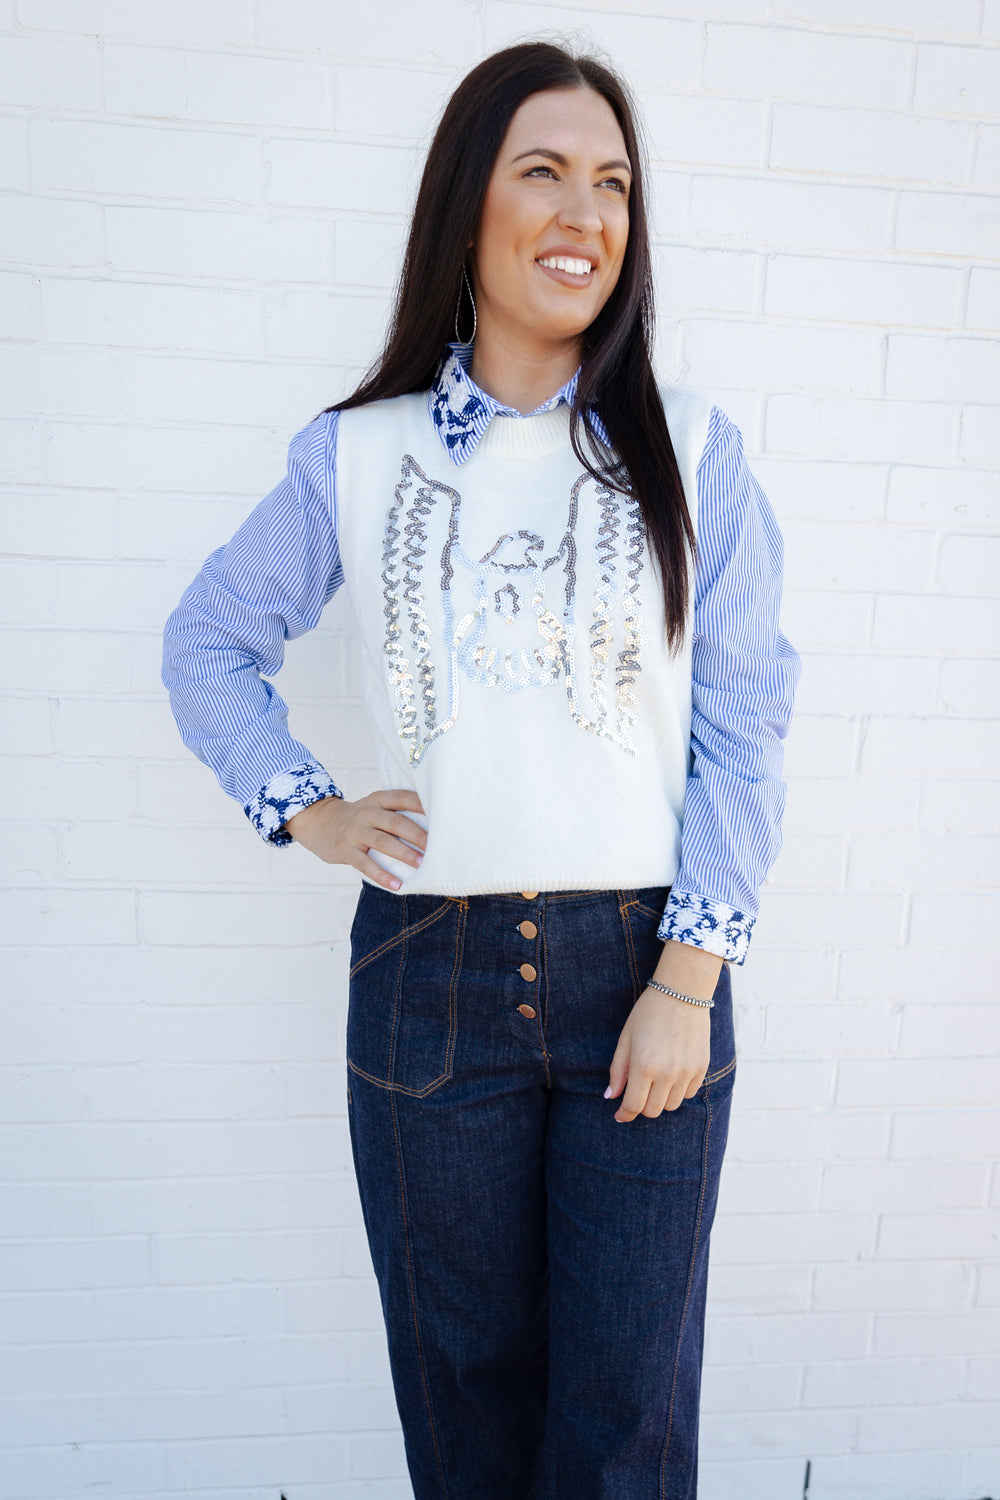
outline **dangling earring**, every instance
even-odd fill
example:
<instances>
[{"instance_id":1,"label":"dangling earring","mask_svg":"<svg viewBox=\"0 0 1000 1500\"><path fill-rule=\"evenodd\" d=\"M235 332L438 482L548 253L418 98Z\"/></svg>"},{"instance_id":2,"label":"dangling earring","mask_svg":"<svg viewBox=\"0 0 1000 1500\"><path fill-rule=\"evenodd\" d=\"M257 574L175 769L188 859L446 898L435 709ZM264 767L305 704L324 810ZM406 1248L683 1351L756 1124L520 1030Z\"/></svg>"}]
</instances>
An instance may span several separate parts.
<instances>
[{"instance_id":1,"label":"dangling earring","mask_svg":"<svg viewBox=\"0 0 1000 1500\"><path fill-rule=\"evenodd\" d=\"M474 342L477 325L477 312L472 289L464 263L463 270L464 283L468 287L469 295L473 307L474 321L472 333L468 341L463 341L459 333L458 322L462 293L462 287L460 283L458 301L456 305L455 324L455 342Z\"/></svg>"}]
</instances>

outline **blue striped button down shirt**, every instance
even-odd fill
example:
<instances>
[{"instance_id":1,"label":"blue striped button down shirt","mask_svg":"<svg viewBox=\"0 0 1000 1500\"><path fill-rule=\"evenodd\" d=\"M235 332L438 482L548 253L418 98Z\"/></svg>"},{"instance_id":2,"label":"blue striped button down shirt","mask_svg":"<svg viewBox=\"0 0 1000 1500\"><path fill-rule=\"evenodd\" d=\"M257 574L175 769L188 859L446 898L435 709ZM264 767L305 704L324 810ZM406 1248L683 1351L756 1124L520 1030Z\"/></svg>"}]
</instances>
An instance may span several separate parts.
<instances>
[{"instance_id":1,"label":"blue striped button down shirt","mask_svg":"<svg viewBox=\"0 0 1000 1500\"><path fill-rule=\"evenodd\" d=\"M742 964L759 907L758 890L780 847L782 741L787 728L801 664L779 627L783 544L771 507L746 462L740 431L717 406L712 408L699 474L692 658L692 768L687 782L679 866L657 935L697 946ZM335 465L338 412L319 416L291 440L287 477L262 500L228 544L212 553L166 624L163 678L183 740L216 774L224 790L237 799L262 837L278 846L292 842L281 826L295 813L323 797L343 795L327 771L287 729L287 706L265 678L278 672L286 642L313 628L343 578L338 546ZM523 416L486 393L469 376L473 345L452 343L428 392L428 411L447 453L456 466L466 461L494 416ZM580 369L561 389L527 416L573 401ZM608 435L593 413L600 437Z\"/></svg>"}]
</instances>

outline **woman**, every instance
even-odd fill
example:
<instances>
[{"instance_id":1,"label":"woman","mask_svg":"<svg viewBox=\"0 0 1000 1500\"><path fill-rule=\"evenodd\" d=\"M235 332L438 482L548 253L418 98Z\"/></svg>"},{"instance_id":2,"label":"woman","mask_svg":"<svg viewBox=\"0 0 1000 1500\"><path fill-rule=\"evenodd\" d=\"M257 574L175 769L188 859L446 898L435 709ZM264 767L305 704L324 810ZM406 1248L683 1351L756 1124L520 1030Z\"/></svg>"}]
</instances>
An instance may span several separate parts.
<instances>
[{"instance_id":1,"label":"woman","mask_svg":"<svg viewBox=\"0 0 1000 1500\"><path fill-rule=\"evenodd\" d=\"M799 661L778 628L782 544L769 505L745 464L739 430L697 391L657 384L651 369L652 291L642 162L629 94L609 68L546 43L524 43L484 59L454 91L427 155L386 350L355 394L324 411L290 442L288 475L206 565L168 622L164 675L183 736L271 843L300 842L326 862L352 865L363 877L353 928L347 1041L349 1126L365 1223L384 1310L393 1378L416 1500L575 1496L683 1500L696 1494L698 1411L708 1250L736 1064L728 963L743 963L762 881L779 845L781 739L788 721ZM285 704L261 676L280 667L284 641L310 628L342 582L354 603L378 758L379 787L349 802L319 762L287 732Z\"/></svg>"}]
</instances>

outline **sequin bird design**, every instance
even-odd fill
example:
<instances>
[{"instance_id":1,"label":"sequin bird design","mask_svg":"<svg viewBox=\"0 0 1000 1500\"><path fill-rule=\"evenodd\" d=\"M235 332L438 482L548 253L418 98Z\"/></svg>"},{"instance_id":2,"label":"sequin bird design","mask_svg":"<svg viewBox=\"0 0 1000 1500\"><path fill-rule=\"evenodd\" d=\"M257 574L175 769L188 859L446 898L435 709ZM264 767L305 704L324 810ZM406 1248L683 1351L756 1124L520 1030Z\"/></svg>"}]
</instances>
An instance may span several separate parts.
<instances>
[{"instance_id":1,"label":"sequin bird design","mask_svg":"<svg viewBox=\"0 0 1000 1500\"><path fill-rule=\"evenodd\" d=\"M638 503L609 489L585 471L572 486L562 535L553 543L527 527L501 534L480 557L468 554L462 538L462 497L456 489L428 476L407 453L386 519L383 548L384 651L398 731L412 765L420 763L430 744L457 722L461 681L511 692L547 687L564 679L569 714L580 729L600 735L634 758L635 684L641 670L641 650L648 638L641 628L640 580L645 558L645 532ZM582 640L577 626L577 592L589 594L590 623ZM429 571L439 555L441 576L435 581ZM590 545L579 551L579 538L590 533Z\"/></svg>"}]
</instances>

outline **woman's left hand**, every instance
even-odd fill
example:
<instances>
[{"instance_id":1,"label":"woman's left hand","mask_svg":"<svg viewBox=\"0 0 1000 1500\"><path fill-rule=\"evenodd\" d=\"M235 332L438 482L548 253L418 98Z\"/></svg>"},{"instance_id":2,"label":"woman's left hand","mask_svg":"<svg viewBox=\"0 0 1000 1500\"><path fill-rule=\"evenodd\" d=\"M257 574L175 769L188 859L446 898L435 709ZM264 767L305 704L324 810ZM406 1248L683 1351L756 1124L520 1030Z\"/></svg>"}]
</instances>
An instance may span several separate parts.
<instances>
[{"instance_id":1,"label":"woman's left hand","mask_svg":"<svg viewBox=\"0 0 1000 1500\"><path fill-rule=\"evenodd\" d=\"M648 987L640 995L623 1028L610 1066L610 1085L604 1097L615 1098L625 1087L625 1093L614 1119L620 1122L633 1120L640 1113L655 1119L664 1109L673 1111L700 1089L710 1062L711 1008L692 1004ZM654 975L658 981L700 999L711 998L723 960L687 945L667 941Z\"/></svg>"}]
</instances>

